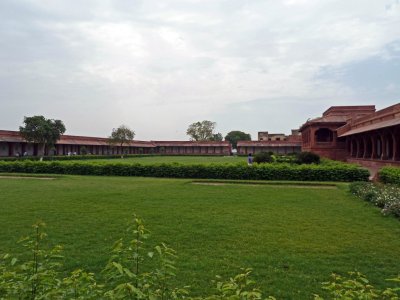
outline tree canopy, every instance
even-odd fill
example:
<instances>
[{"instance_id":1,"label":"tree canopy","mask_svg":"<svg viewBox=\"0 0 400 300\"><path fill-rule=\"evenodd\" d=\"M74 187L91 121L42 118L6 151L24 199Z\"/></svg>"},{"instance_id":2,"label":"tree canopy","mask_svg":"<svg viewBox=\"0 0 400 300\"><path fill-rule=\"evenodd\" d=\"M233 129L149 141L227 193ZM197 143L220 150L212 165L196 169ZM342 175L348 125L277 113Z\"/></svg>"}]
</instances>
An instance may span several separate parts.
<instances>
[{"instance_id":1,"label":"tree canopy","mask_svg":"<svg viewBox=\"0 0 400 300\"><path fill-rule=\"evenodd\" d=\"M135 132L126 126L122 125L117 128L112 130L111 136L109 138L109 143L112 144L116 144L120 146L122 148L124 144L129 144L133 139L135 135ZM123 158L123 154L121 149L121 152L122 156Z\"/></svg>"},{"instance_id":2,"label":"tree canopy","mask_svg":"<svg viewBox=\"0 0 400 300\"><path fill-rule=\"evenodd\" d=\"M221 133L215 133L217 134L213 134L213 136L211 140L214 141L223 141L223 137Z\"/></svg>"},{"instance_id":3,"label":"tree canopy","mask_svg":"<svg viewBox=\"0 0 400 300\"><path fill-rule=\"evenodd\" d=\"M35 116L31 117L24 117L24 126L19 127L20 134L23 138L29 142L37 143L42 146L41 155L45 154L44 153L44 149L46 145L53 145L60 139L61 135L65 133L66 129L62 121L61 120L47 119L42 116Z\"/></svg>"},{"instance_id":4,"label":"tree canopy","mask_svg":"<svg viewBox=\"0 0 400 300\"><path fill-rule=\"evenodd\" d=\"M222 140L222 134L213 132L215 131L216 123L211 121L205 120L201 122L192 123L188 128L186 133L190 136L191 140L198 141L218 141Z\"/></svg>"},{"instance_id":5,"label":"tree canopy","mask_svg":"<svg viewBox=\"0 0 400 300\"><path fill-rule=\"evenodd\" d=\"M225 137L225 141L229 141L231 143L233 148L236 149L237 147L237 142L240 141L250 141L251 139L251 135L241 131L230 131Z\"/></svg>"}]
</instances>

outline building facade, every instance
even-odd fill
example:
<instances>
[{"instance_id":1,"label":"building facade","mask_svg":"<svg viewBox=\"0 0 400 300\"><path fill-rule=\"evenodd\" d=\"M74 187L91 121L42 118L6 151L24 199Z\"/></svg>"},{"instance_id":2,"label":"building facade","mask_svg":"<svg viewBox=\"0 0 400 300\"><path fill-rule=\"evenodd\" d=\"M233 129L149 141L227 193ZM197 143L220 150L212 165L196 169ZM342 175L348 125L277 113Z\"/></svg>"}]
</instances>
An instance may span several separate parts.
<instances>
[{"instance_id":1,"label":"building facade","mask_svg":"<svg viewBox=\"0 0 400 300\"><path fill-rule=\"evenodd\" d=\"M318 154L321 156L333 159L357 163L367 167L380 167L386 165L391 165L400 166L400 104L396 104L376 112L375 106L333 106L323 113L322 117L309 120L301 126L300 131L302 135L302 151L310 151Z\"/></svg>"},{"instance_id":2,"label":"building facade","mask_svg":"<svg viewBox=\"0 0 400 300\"><path fill-rule=\"evenodd\" d=\"M375 112L375 106L334 106L326 110L321 117L307 120L300 128L302 139L302 151L313 152L321 156L336 160L346 160L347 156L346 147L346 139L338 137L337 133L337 129L347 124L349 120L358 118Z\"/></svg>"},{"instance_id":3,"label":"building facade","mask_svg":"<svg viewBox=\"0 0 400 300\"><path fill-rule=\"evenodd\" d=\"M267 132L258 132L258 141L239 141L237 144L237 153L240 155L256 154L260 152L272 152L276 154L289 154L301 152L301 136L297 130L292 130L292 135L278 134L270 134Z\"/></svg>"},{"instance_id":4,"label":"building facade","mask_svg":"<svg viewBox=\"0 0 400 300\"><path fill-rule=\"evenodd\" d=\"M237 153L240 155L256 154L262 152L272 152L276 154L281 154L283 155L288 154L297 153L301 152L301 141L239 141L237 144Z\"/></svg>"},{"instance_id":5,"label":"building facade","mask_svg":"<svg viewBox=\"0 0 400 300\"><path fill-rule=\"evenodd\" d=\"M380 167L386 165L400 166L400 103L378 111L377 112L374 105L360 106L333 106L324 112L321 117L307 120L298 130L292 130L292 134L288 135L263 132L258 133L259 141L238 141L237 146L237 154L242 155L255 154L261 152L273 152L277 154L287 154L305 151L313 152L331 159L358 163L365 166ZM44 155L68 155L88 153L97 155L120 154L203 155L230 155L232 150L229 142L218 142L208 141L204 142L188 141L133 141L123 147L111 146L106 138L63 135L53 148L44 150ZM27 155L32 156L40 155L38 144L26 142L17 131L0 130L0 157Z\"/></svg>"},{"instance_id":6,"label":"building facade","mask_svg":"<svg viewBox=\"0 0 400 300\"><path fill-rule=\"evenodd\" d=\"M91 137L82 136L62 135L60 139L52 149L44 148L44 155L79 155L85 153L96 155L129 154L154 154L177 155L230 155L231 151L231 147L229 142L221 142L171 141L131 141L128 145L124 144L122 147L115 145L110 145L107 138ZM36 156L41 155L39 147L36 143L29 143L23 139L17 131L10 131L0 130L0 156L6 157L9 156L23 156L21 155Z\"/></svg>"},{"instance_id":7,"label":"building facade","mask_svg":"<svg viewBox=\"0 0 400 300\"><path fill-rule=\"evenodd\" d=\"M350 119L347 124L337 129L337 134L340 139L345 139L346 147L346 161L357 163L369 167L380 167L386 165L400 166L400 103L359 118Z\"/></svg>"}]
</instances>

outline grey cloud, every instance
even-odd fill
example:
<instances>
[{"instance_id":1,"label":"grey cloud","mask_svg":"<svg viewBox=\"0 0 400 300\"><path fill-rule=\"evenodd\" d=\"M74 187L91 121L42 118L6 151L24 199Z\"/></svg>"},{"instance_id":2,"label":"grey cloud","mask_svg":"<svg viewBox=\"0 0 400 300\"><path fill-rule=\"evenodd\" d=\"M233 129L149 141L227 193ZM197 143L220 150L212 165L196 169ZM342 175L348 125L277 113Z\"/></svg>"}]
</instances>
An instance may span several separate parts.
<instances>
[{"instance_id":1,"label":"grey cloud","mask_svg":"<svg viewBox=\"0 0 400 300\"><path fill-rule=\"evenodd\" d=\"M286 128L279 116L280 109L291 113L296 124L330 105L355 101L394 101L398 92L398 37L400 33L400 6L397 0L373 0L366 5L363 0L339 1L310 1L296 0L274 1L205 0L137 1L91 0L78 2L57 0L2 0L0 6L0 103L9 114L2 116L0 125L17 128L23 115L36 113L56 115L65 120L69 133L103 135L121 122L136 127L137 136L144 139L185 138L183 127L199 119L215 118L223 131L244 123L249 130ZM167 126L152 126L149 115ZM378 76L365 71L372 70L385 76Z\"/></svg>"}]
</instances>

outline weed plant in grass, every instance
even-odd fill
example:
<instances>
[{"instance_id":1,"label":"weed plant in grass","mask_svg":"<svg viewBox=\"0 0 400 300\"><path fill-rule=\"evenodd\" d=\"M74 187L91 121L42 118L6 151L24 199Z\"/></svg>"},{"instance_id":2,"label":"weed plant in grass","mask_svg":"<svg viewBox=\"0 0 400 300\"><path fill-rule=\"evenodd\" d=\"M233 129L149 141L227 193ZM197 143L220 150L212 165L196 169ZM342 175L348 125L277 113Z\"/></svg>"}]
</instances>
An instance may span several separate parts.
<instances>
[{"instance_id":1,"label":"weed plant in grass","mask_svg":"<svg viewBox=\"0 0 400 300\"><path fill-rule=\"evenodd\" d=\"M40 219L46 221L51 242L64 245L66 272L81 267L89 271L99 272L106 265L112 243L121 237L121 229L125 227L133 211L141 215L152 233L152 240L167 243L178 252L177 266L179 270L175 279L175 286L190 285L194 295L211 294L210 283L218 273L225 278L238 273L241 267L253 268L254 279L265 295L273 295L280 299L308 299L314 293L322 294L320 283L328 280L331 273L345 274L350 270L363 272L378 289L391 285L384 279L396 277L400 269L398 257L400 226L399 221L391 217L383 217L378 209L352 196L345 184L339 184L337 189L312 189L286 188L263 185L193 185L190 180L137 178L62 176L50 181L30 179L18 180L8 178L0 179L0 220L2 227L0 234L0 253L16 252L15 243L20 237L28 234L30 225Z\"/></svg>"}]
</instances>

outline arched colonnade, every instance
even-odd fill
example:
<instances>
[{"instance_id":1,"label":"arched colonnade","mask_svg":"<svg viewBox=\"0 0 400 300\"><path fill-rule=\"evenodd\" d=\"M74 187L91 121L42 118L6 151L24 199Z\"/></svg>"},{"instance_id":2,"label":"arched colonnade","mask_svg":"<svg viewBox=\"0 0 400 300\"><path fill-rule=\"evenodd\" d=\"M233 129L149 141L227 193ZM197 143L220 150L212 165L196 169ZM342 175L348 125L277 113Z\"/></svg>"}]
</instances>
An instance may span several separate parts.
<instances>
[{"instance_id":1,"label":"arched colonnade","mask_svg":"<svg viewBox=\"0 0 400 300\"><path fill-rule=\"evenodd\" d=\"M378 160L400 161L400 125L388 128L360 133L347 137L347 150L351 158Z\"/></svg>"}]
</instances>

